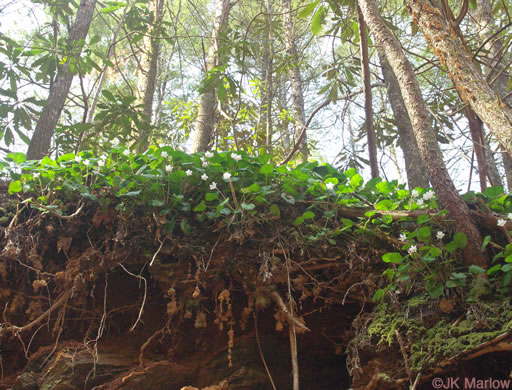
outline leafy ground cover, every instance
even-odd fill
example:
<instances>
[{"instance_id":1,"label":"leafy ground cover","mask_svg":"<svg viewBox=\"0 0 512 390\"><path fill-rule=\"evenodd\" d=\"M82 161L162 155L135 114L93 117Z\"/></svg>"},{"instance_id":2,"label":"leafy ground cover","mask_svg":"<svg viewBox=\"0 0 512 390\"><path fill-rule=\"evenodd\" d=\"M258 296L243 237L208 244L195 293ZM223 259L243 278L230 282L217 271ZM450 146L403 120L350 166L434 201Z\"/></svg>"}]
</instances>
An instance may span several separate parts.
<instances>
[{"instance_id":1,"label":"leafy ground cover","mask_svg":"<svg viewBox=\"0 0 512 390\"><path fill-rule=\"evenodd\" d=\"M9 183L2 210L3 251L0 266L2 304L5 308L1 336L13 352L5 374L15 377L31 357L28 351L54 344L47 354L50 361L61 340L82 340L82 349L97 357L106 329L117 337L139 331L131 342L140 368L153 360L166 360L153 355L163 344L171 355L184 355L178 346L184 334L199 341L216 332L228 336L226 366L237 365L236 336L258 328L250 320L257 312L279 332L291 327L300 334L297 342L319 345L318 334L334 356L345 356L356 385L370 386L364 379L391 378L392 387L430 374L442 362L510 333L510 281L512 274L512 245L509 232L512 215L512 198L499 187L464 195L485 238L482 248L493 261L488 269L464 265L463 250L468 242L464 234L454 231L446 212L440 209L432 190L419 188L410 191L397 183L374 179L367 182L353 169L341 173L330 166L311 162L298 165L276 166L268 156L250 157L242 152L213 152L191 155L162 146L137 155L121 147L99 157L89 152L63 155L56 160L26 161L24 154L11 154L0 164L2 177ZM400 354L402 363L386 371L381 365L371 363L380 357L366 352L376 349ZM67 316L73 310L87 317L85 327ZM38 328L44 323L53 323L53 330ZM332 313L320 320L316 312ZM191 373L180 385L193 382ZM142 323L149 324L148 331L141 331ZM446 324L456 324L445 334ZM318 330L319 322L329 330ZM384 382L375 380L376 389Z\"/></svg>"}]
</instances>

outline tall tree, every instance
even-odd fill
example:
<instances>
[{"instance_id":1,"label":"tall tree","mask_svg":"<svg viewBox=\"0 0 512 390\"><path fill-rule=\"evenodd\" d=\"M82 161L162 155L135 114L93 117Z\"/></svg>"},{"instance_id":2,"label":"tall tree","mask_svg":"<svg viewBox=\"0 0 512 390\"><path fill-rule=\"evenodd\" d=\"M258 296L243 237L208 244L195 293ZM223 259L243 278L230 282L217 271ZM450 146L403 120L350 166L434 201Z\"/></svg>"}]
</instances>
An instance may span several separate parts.
<instances>
[{"instance_id":1,"label":"tall tree","mask_svg":"<svg viewBox=\"0 0 512 390\"><path fill-rule=\"evenodd\" d=\"M447 22L438 6L429 0L403 0L412 16L414 21L419 25L427 41L442 64L446 69L449 76L464 101L469 104L478 117L485 123L491 132L510 155L512 155L512 110L502 103L498 95L491 88L472 61L472 56L459 41L453 25Z\"/></svg>"},{"instance_id":2,"label":"tall tree","mask_svg":"<svg viewBox=\"0 0 512 390\"><path fill-rule=\"evenodd\" d=\"M398 141L404 155L405 165L409 187L411 189L418 187L427 188L429 183L421 156L420 156L417 143L402 95L400 89L397 79L390 66L381 48L378 48L378 53L383 75L387 90L390 105L393 112L398 133Z\"/></svg>"},{"instance_id":3,"label":"tall tree","mask_svg":"<svg viewBox=\"0 0 512 390\"><path fill-rule=\"evenodd\" d=\"M367 27L359 6L357 6L357 17L359 29L360 43L360 57L362 73L363 87L365 102L365 124L367 136L369 158L372 178L375 178L379 176L377 157L377 150L375 138L375 133L373 123L373 107L371 87L371 77L369 65L368 37L367 32Z\"/></svg>"},{"instance_id":4,"label":"tall tree","mask_svg":"<svg viewBox=\"0 0 512 390\"><path fill-rule=\"evenodd\" d=\"M304 98L302 86L302 79L300 69L300 61L297 46L295 40L295 31L292 16L291 0L283 0L282 4L283 8L283 21L285 32L285 40L287 55L289 59L289 67L288 74L292 95L292 104L293 118L295 126L295 142L300 142L300 151L299 160L306 161L308 157L307 136L305 125L305 119Z\"/></svg>"},{"instance_id":5,"label":"tall tree","mask_svg":"<svg viewBox=\"0 0 512 390\"><path fill-rule=\"evenodd\" d=\"M421 156L425 164L431 183L440 202L448 211L455 224L458 231L465 233L468 239L468 244L465 250L464 263L469 264L475 264L483 267L487 266L488 260L481 250L482 239L479 231L471 218L469 209L458 193L448 173L428 115L427 108L422 96L420 88L412 67L402 51L400 43L397 39L387 28L385 22L378 12L377 6L373 0L357 0L368 26L374 37L376 43L384 53L397 78L417 142Z\"/></svg>"},{"instance_id":6,"label":"tall tree","mask_svg":"<svg viewBox=\"0 0 512 390\"><path fill-rule=\"evenodd\" d=\"M144 41L145 51L142 55L140 74L138 81L137 92L140 100L142 100L144 105L144 113L148 121L147 126L140 135L137 144L137 152L144 152L148 147L151 134L151 129L153 106L158 70L158 66L160 54L160 40L159 33L161 28L160 24L163 18L164 0L151 0L152 22L151 27L149 30L149 35L145 36Z\"/></svg>"},{"instance_id":7,"label":"tall tree","mask_svg":"<svg viewBox=\"0 0 512 390\"><path fill-rule=\"evenodd\" d=\"M201 95L199 108L194 130L191 135L193 152L202 152L207 151L213 136L215 124L215 109L216 101L214 85L209 85ZM232 6L229 0L216 0L216 7L214 24L205 66L205 78L219 63L219 49L221 44L220 35L223 28L227 24L230 10Z\"/></svg>"},{"instance_id":8,"label":"tall tree","mask_svg":"<svg viewBox=\"0 0 512 390\"><path fill-rule=\"evenodd\" d=\"M78 57L80 56L85 39L88 33L91 21L95 10L96 0L82 0L78 8L75 20L69 34L67 41L67 60L59 69L55 80L50 89L47 102L41 113L28 149L27 156L28 159L39 159L44 157L49 152L51 145L51 141L72 83L74 75L69 69L70 62L78 62Z\"/></svg>"},{"instance_id":9,"label":"tall tree","mask_svg":"<svg viewBox=\"0 0 512 390\"><path fill-rule=\"evenodd\" d=\"M486 61L483 61L483 69L488 81L492 82L490 85L498 94L505 104L509 104L512 99L512 95L507 94L507 88L510 76L506 72L503 55L505 50L503 39L498 35L496 35L498 29L495 24L492 15L492 3L488 0L480 0L477 5L476 9L471 11L471 19L472 23L476 29L481 47L487 54ZM502 154L503 161L508 190L512 192L512 157L504 150ZM492 168L495 166L493 159L487 162L490 168L489 172L493 178L493 181L498 185L501 181L499 177ZM486 156L492 159L492 153L487 153Z\"/></svg>"}]
</instances>

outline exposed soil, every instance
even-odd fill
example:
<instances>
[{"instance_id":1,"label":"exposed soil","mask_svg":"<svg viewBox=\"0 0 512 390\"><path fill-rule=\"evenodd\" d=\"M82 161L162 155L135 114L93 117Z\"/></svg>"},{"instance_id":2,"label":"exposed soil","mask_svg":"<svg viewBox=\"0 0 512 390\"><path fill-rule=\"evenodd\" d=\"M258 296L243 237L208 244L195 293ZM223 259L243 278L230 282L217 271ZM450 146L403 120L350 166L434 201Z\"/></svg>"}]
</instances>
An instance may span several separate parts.
<instances>
[{"instance_id":1,"label":"exposed soil","mask_svg":"<svg viewBox=\"0 0 512 390\"><path fill-rule=\"evenodd\" d=\"M376 315L371 297L379 285L384 266L380 258L388 244L380 238L370 235L341 234L334 245L323 238L311 239L311 228L290 225L300 211L291 206L281 211L286 219L262 213L257 217L233 219L229 222L189 221L192 229L188 235L179 229L167 234L163 228L169 221L153 212L149 215L142 209L124 213L116 209L114 200L106 211L94 203L86 204L76 217L67 219L26 207L5 198L3 202L11 217L2 227L3 247L0 260L0 302L3 309L1 335L2 378L0 389L181 389L187 386L203 389L273 389L291 389L292 365L289 328L295 329L301 389L361 389L408 388L414 379L407 370L399 343L378 347L369 337L357 344ZM461 376L471 374L477 367L482 376L507 377L512 367L511 352L490 352L476 358L449 363L440 376ZM426 390L433 374L425 372L417 388ZM78 206L70 199L67 208L71 215ZM443 315L438 309L428 321L435 322ZM511 344L509 335L501 341Z\"/></svg>"}]
</instances>

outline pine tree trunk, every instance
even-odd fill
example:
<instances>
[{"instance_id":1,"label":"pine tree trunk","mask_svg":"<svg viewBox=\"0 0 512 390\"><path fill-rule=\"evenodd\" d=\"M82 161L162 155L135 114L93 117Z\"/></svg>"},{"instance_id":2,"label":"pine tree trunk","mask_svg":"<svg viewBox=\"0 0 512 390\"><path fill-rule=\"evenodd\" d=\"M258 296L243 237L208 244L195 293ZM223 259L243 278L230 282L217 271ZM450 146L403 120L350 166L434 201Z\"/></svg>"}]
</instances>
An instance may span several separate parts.
<instances>
[{"instance_id":1,"label":"pine tree trunk","mask_svg":"<svg viewBox=\"0 0 512 390\"><path fill-rule=\"evenodd\" d=\"M47 155L50 149L53 136L73 80L74 75L68 70L69 66L69 60L59 68L55 81L50 90L47 102L41 113L27 152L27 160L40 159ZM70 31L67 41L67 45L69 52L67 56L77 58L81 55L82 45L88 33L91 21L95 10L96 0L82 0L78 8L76 18Z\"/></svg>"},{"instance_id":2,"label":"pine tree trunk","mask_svg":"<svg viewBox=\"0 0 512 390\"><path fill-rule=\"evenodd\" d=\"M465 233L469 241L464 253L464 261L466 265L474 264L483 267L487 266L488 260L481 250L482 239L480 233L471 218L469 209L458 193L448 173L428 115L427 108L422 97L421 91L412 67L402 51L400 44L393 34L388 30L383 19L379 14L374 0L357 0L366 22L374 37L376 43L384 54L397 78L418 145L419 151L424 162L431 182L437 196L442 206L446 208L455 224L457 231Z\"/></svg>"},{"instance_id":3,"label":"pine tree trunk","mask_svg":"<svg viewBox=\"0 0 512 390\"><path fill-rule=\"evenodd\" d=\"M297 141L305 126L305 116L304 101L300 68L300 63L297 48L295 42L295 34L294 27L291 15L292 11L290 0L283 0L283 20L285 32L285 42L289 65L288 75L292 93L292 106L293 118L295 126L295 141ZM306 133L301 140L300 151L298 159L302 161L307 161L308 156L307 139Z\"/></svg>"},{"instance_id":4,"label":"pine tree trunk","mask_svg":"<svg viewBox=\"0 0 512 390\"><path fill-rule=\"evenodd\" d=\"M194 130L191 135L193 152L203 152L207 151L212 140L215 126L215 108L216 100L214 87L211 87L201 95L199 108ZM220 38L219 34L223 26L227 23L230 9L230 4L229 0L217 0L214 25L206 62L205 75L217 65L219 59L218 52L220 45Z\"/></svg>"},{"instance_id":5,"label":"pine tree trunk","mask_svg":"<svg viewBox=\"0 0 512 390\"><path fill-rule=\"evenodd\" d=\"M365 124L367 137L369 158L372 178L378 177L379 173L377 157L377 150L375 138L375 133L373 123L373 108L369 62L368 43L367 27L359 7L357 5L357 17L359 29L361 65L363 85L363 89L365 100Z\"/></svg>"},{"instance_id":6,"label":"pine tree trunk","mask_svg":"<svg viewBox=\"0 0 512 390\"><path fill-rule=\"evenodd\" d=\"M159 25L163 17L163 12L164 0L152 0L152 9L154 16L152 26L149 31L149 36L144 38L145 44L147 51L143 54L142 61L140 61L142 67L137 89L139 96L143 102L144 106L144 114L148 120L147 125L142 131L137 142L137 152L141 153L147 149L149 145L149 140L151 136L151 128L154 98L160 53Z\"/></svg>"},{"instance_id":7,"label":"pine tree trunk","mask_svg":"<svg viewBox=\"0 0 512 390\"><path fill-rule=\"evenodd\" d=\"M494 25L492 17L492 6L489 0L480 0L477 5L477 9L471 12L472 18L470 19L477 30L479 40L487 54L489 62L483 66L486 77L488 81L494 80L490 87L503 99L506 96L509 77L504 71L504 66L501 61L501 53L503 49L503 40L499 38L492 39L493 35L497 29ZM494 185L502 185L502 181L496 169L496 163L491 152L485 154L487 155L490 177ZM502 156L508 190L512 192L512 162L508 154L505 151ZM502 101L509 104L511 103L512 95ZM486 149L490 150L488 144Z\"/></svg>"},{"instance_id":8,"label":"pine tree trunk","mask_svg":"<svg viewBox=\"0 0 512 390\"><path fill-rule=\"evenodd\" d=\"M381 48L378 48L378 52L383 76L387 87L387 91L391 107L394 115L399 137L399 144L404 154L405 166L409 188L412 189L419 187L427 188L429 184L423 162L420 156L417 143L407 111L402 96L396 77L383 53Z\"/></svg>"},{"instance_id":9,"label":"pine tree trunk","mask_svg":"<svg viewBox=\"0 0 512 390\"><path fill-rule=\"evenodd\" d=\"M403 0L414 20L420 27L426 39L443 66L447 69L447 73L463 100L470 105L473 110L486 125L503 147L512 155L512 111L502 103L498 95L490 87L472 61L472 54L468 52L460 42L452 26L447 23L438 7L428 0Z\"/></svg>"}]
</instances>

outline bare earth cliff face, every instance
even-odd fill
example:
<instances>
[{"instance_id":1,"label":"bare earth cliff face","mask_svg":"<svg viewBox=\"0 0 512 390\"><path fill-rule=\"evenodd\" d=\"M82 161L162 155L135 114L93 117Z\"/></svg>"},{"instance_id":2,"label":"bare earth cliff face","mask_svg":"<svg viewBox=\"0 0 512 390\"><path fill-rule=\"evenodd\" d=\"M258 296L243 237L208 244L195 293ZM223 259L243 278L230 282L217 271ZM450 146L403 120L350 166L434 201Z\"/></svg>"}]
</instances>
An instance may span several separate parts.
<instances>
[{"instance_id":1,"label":"bare earth cliff face","mask_svg":"<svg viewBox=\"0 0 512 390\"><path fill-rule=\"evenodd\" d=\"M297 356L301 389L383 389L408 388L414 380L418 388L430 389L433 375L445 377L475 375L475 366L482 377L507 378L511 367L510 337L511 303L509 297L494 305L482 303L461 321L455 323L462 313L456 298L433 301L419 298L375 305L371 299L380 282L382 270L381 250L387 243L376 236L342 234L335 245L291 223L301 213L294 207L282 206L279 218L269 213L233 222L191 222L189 228L166 235L162 218L141 209L125 213L115 209L115 199L105 210L93 203L85 203L77 216L67 219L32 209L20 210L18 203L4 196L2 203L8 220L2 224L2 255L0 261L1 344L2 372L1 389L211 389L291 389L292 361L290 350L290 326L296 332ZM69 199L68 210L76 210L79 206ZM423 354L419 340L425 348L439 353ZM452 343L451 351L440 347ZM460 352L471 349L474 356Z\"/></svg>"}]
</instances>

